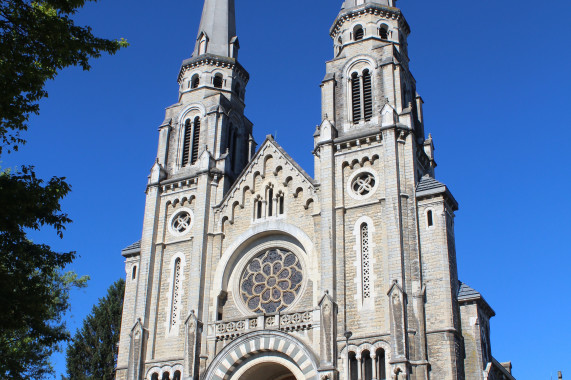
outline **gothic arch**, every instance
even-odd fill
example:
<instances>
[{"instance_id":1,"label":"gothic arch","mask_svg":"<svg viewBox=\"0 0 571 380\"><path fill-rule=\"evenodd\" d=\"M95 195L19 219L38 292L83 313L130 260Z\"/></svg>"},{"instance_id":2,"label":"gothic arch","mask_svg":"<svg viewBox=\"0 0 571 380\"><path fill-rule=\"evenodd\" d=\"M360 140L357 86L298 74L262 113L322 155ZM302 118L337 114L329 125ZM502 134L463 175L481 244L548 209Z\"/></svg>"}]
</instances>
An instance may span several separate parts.
<instances>
[{"instance_id":1,"label":"gothic arch","mask_svg":"<svg viewBox=\"0 0 571 380\"><path fill-rule=\"evenodd\" d=\"M204 378L206 380L229 380L241 364L259 354L270 353L275 353L280 354L288 358L291 363L295 365L307 380L318 380L318 364L315 356L311 350L303 343L290 335L279 331L260 331L250 333L242 336L231 343L222 350L214 359L206 371ZM271 361L271 355L267 358Z\"/></svg>"},{"instance_id":2,"label":"gothic arch","mask_svg":"<svg viewBox=\"0 0 571 380\"><path fill-rule=\"evenodd\" d=\"M266 236L272 236L281 237L281 242L289 242L289 244L298 246L297 252L302 254L300 256L304 263L304 267L309 279L316 268L313 240L301 229L293 225L286 223L282 220L270 220L262 223L256 224L239 236L224 252L219 262L214 275L212 286L211 295L212 303L216 305L216 297L230 286L230 278L234 269L243 257L245 250L249 250L251 246ZM279 243L280 240L273 240Z\"/></svg>"}]
</instances>

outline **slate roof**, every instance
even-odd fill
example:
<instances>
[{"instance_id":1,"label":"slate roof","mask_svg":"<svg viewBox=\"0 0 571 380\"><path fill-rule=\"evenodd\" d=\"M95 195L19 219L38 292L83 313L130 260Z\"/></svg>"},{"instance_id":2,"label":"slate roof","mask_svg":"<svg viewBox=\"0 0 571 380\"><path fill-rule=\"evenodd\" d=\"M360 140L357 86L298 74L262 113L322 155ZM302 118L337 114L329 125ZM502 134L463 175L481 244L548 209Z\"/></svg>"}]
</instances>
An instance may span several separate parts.
<instances>
[{"instance_id":1,"label":"slate roof","mask_svg":"<svg viewBox=\"0 0 571 380\"><path fill-rule=\"evenodd\" d=\"M121 254L126 257L136 254L140 253L141 249L141 240L138 241L128 246L121 251Z\"/></svg>"},{"instance_id":2,"label":"slate roof","mask_svg":"<svg viewBox=\"0 0 571 380\"><path fill-rule=\"evenodd\" d=\"M482 295L477 291L466 284L460 281L459 280L458 300L461 304L464 302L473 301L477 301L480 307L484 308L488 313L490 318L496 315L495 312L486 301Z\"/></svg>"},{"instance_id":3,"label":"slate roof","mask_svg":"<svg viewBox=\"0 0 571 380\"><path fill-rule=\"evenodd\" d=\"M459 285L458 298L460 300L468 300L482 297L481 294L466 284L461 282L459 282L460 287Z\"/></svg>"},{"instance_id":4,"label":"slate roof","mask_svg":"<svg viewBox=\"0 0 571 380\"><path fill-rule=\"evenodd\" d=\"M444 193L447 197L452 203L454 210L458 210L458 204L446 185L438 181L427 174L428 175L423 176L417 186L416 191L416 197L428 196L436 194Z\"/></svg>"},{"instance_id":5,"label":"slate roof","mask_svg":"<svg viewBox=\"0 0 571 380\"><path fill-rule=\"evenodd\" d=\"M421 180L417 186L417 187L416 191L419 192L442 188L445 189L446 185L427 175L425 175Z\"/></svg>"}]
</instances>

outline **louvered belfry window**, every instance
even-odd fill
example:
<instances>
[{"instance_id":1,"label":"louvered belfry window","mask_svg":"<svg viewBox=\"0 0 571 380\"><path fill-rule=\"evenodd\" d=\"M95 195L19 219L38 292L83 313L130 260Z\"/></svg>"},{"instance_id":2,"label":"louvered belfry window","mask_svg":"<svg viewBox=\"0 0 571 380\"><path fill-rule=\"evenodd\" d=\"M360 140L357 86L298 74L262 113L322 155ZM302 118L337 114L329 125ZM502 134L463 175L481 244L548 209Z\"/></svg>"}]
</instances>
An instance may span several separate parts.
<instances>
[{"instance_id":1,"label":"louvered belfry window","mask_svg":"<svg viewBox=\"0 0 571 380\"><path fill-rule=\"evenodd\" d=\"M183 140L183 144L182 165L180 166L184 166L188 165L189 157L190 153L191 143L192 127L190 119L186 119Z\"/></svg>"},{"instance_id":2,"label":"louvered belfry window","mask_svg":"<svg viewBox=\"0 0 571 380\"><path fill-rule=\"evenodd\" d=\"M358 123L361 119L361 100L360 79L357 73L353 73L351 81L352 106L353 118L353 123Z\"/></svg>"},{"instance_id":3,"label":"louvered belfry window","mask_svg":"<svg viewBox=\"0 0 571 380\"><path fill-rule=\"evenodd\" d=\"M361 74L354 72L351 77L351 98L352 104L351 108L352 112L352 120L354 124L359 124L363 119L366 123L371 120L373 115L373 105L372 82L372 76L369 69L365 69Z\"/></svg>"},{"instance_id":4,"label":"louvered belfry window","mask_svg":"<svg viewBox=\"0 0 571 380\"><path fill-rule=\"evenodd\" d=\"M365 121L370 121L372 117L373 110L372 91L372 86L371 75L369 70L364 70L363 75L363 98L364 117Z\"/></svg>"},{"instance_id":5,"label":"louvered belfry window","mask_svg":"<svg viewBox=\"0 0 571 380\"><path fill-rule=\"evenodd\" d=\"M200 119L201 118L197 117L194 120L194 126L192 140L192 152L191 163L192 165L196 163L198 156L199 143L200 135L200 130L201 124Z\"/></svg>"}]
</instances>

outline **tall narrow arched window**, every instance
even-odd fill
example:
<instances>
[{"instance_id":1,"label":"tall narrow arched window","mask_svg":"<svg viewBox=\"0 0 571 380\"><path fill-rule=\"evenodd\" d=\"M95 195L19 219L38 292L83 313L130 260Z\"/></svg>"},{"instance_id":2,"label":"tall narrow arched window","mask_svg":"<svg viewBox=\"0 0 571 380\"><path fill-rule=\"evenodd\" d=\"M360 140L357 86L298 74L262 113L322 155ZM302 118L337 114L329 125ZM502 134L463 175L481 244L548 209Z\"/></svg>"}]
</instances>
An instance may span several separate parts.
<instances>
[{"instance_id":1,"label":"tall narrow arched window","mask_svg":"<svg viewBox=\"0 0 571 380\"><path fill-rule=\"evenodd\" d=\"M255 218L257 219L261 219L262 217L262 211L263 206L262 201L263 200L259 199L255 202Z\"/></svg>"},{"instance_id":2,"label":"tall narrow arched window","mask_svg":"<svg viewBox=\"0 0 571 380\"><path fill-rule=\"evenodd\" d=\"M192 137L192 151L191 164L195 164L198 158L199 142L200 138L200 134L201 122L199 117L194 118L194 127Z\"/></svg>"},{"instance_id":3,"label":"tall narrow arched window","mask_svg":"<svg viewBox=\"0 0 571 380\"><path fill-rule=\"evenodd\" d=\"M365 380L372 380L373 378L373 362L369 351L364 351L362 354L362 379Z\"/></svg>"},{"instance_id":4,"label":"tall narrow arched window","mask_svg":"<svg viewBox=\"0 0 571 380\"><path fill-rule=\"evenodd\" d=\"M388 39L388 25L384 24L383 23L379 29L379 34L381 38L381 39L386 40Z\"/></svg>"},{"instance_id":5,"label":"tall narrow arched window","mask_svg":"<svg viewBox=\"0 0 571 380\"><path fill-rule=\"evenodd\" d=\"M222 88L223 86L223 78L221 74L217 74L214 76L213 83L214 87L217 88Z\"/></svg>"},{"instance_id":6,"label":"tall narrow arched window","mask_svg":"<svg viewBox=\"0 0 571 380\"><path fill-rule=\"evenodd\" d=\"M360 228L361 248L362 277L362 293L363 299L367 299L371 298L371 283L370 279L371 271L371 261L369 237L369 227L367 223L363 223Z\"/></svg>"},{"instance_id":7,"label":"tall narrow arched window","mask_svg":"<svg viewBox=\"0 0 571 380\"><path fill-rule=\"evenodd\" d=\"M382 348L378 348L376 352L375 367L377 375L377 379L382 380L386 380L387 378L386 367L386 361L385 352Z\"/></svg>"},{"instance_id":8,"label":"tall narrow arched window","mask_svg":"<svg viewBox=\"0 0 571 380\"><path fill-rule=\"evenodd\" d=\"M235 93L239 96L240 96L241 90L241 86L239 82L236 82L234 89Z\"/></svg>"},{"instance_id":9,"label":"tall narrow arched window","mask_svg":"<svg viewBox=\"0 0 571 380\"><path fill-rule=\"evenodd\" d=\"M359 365L358 361L354 352L349 352L349 367L350 379L353 380L358 380L359 372L358 365Z\"/></svg>"},{"instance_id":10,"label":"tall narrow arched window","mask_svg":"<svg viewBox=\"0 0 571 380\"><path fill-rule=\"evenodd\" d=\"M135 266L137 265L133 266L132 273L132 280L135 280L136 279L137 271L137 266Z\"/></svg>"},{"instance_id":11,"label":"tall narrow arched window","mask_svg":"<svg viewBox=\"0 0 571 380\"><path fill-rule=\"evenodd\" d=\"M283 215L285 211L285 206L284 201L285 203L284 196L284 195L281 191L278 195L278 203L277 201L278 213L279 215Z\"/></svg>"},{"instance_id":12,"label":"tall narrow arched window","mask_svg":"<svg viewBox=\"0 0 571 380\"><path fill-rule=\"evenodd\" d=\"M162 378L162 380L170 380L170 374L168 372L164 372Z\"/></svg>"},{"instance_id":13,"label":"tall narrow arched window","mask_svg":"<svg viewBox=\"0 0 571 380\"><path fill-rule=\"evenodd\" d=\"M200 83L200 79L198 74L196 74L192 77L191 82L191 86L193 89L198 87Z\"/></svg>"},{"instance_id":14,"label":"tall narrow arched window","mask_svg":"<svg viewBox=\"0 0 571 380\"><path fill-rule=\"evenodd\" d=\"M359 41L363 39L364 37L364 30L362 26L359 25L355 27L353 32L354 34L354 39L355 41Z\"/></svg>"},{"instance_id":15,"label":"tall narrow arched window","mask_svg":"<svg viewBox=\"0 0 571 380\"><path fill-rule=\"evenodd\" d=\"M351 77L351 88L352 104L353 122L358 123L361 119L361 90L360 79L357 73L353 73Z\"/></svg>"},{"instance_id":16,"label":"tall narrow arched window","mask_svg":"<svg viewBox=\"0 0 571 380\"><path fill-rule=\"evenodd\" d=\"M373 111L372 87L371 75L368 69L363 71L363 99L364 117L365 121L370 121L372 117Z\"/></svg>"},{"instance_id":17,"label":"tall narrow arched window","mask_svg":"<svg viewBox=\"0 0 571 380\"><path fill-rule=\"evenodd\" d=\"M179 371L175 371L174 375L173 376L173 380L181 380L181 372Z\"/></svg>"},{"instance_id":18,"label":"tall narrow arched window","mask_svg":"<svg viewBox=\"0 0 571 380\"><path fill-rule=\"evenodd\" d=\"M181 267L181 258L176 258L173 268L172 281L171 306L170 321L169 321L171 328L177 325L178 321L179 313L179 304L180 302L179 297L180 293Z\"/></svg>"},{"instance_id":19,"label":"tall narrow arched window","mask_svg":"<svg viewBox=\"0 0 571 380\"><path fill-rule=\"evenodd\" d=\"M268 199L267 197L268 205L268 216L273 216L273 188L270 187L268 190Z\"/></svg>"},{"instance_id":20,"label":"tall narrow arched window","mask_svg":"<svg viewBox=\"0 0 571 380\"><path fill-rule=\"evenodd\" d=\"M427 213L427 227L432 227L434 225L433 214L432 210L428 210Z\"/></svg>"},{"instance_id":21,"label":"tall narrow arched window","mask_svg":"<svg viewBox=\"0 0 571 380\"><path fill-rule=\"evenodd\" d=\"M159 380L159 376L158 373L153 373L151 377L151 380Z\"/></svg>"},{"instance_id":22,"label":"tall narrow arched window","mask_svg":"<svg viewBox=\"0 0 571 380\"><path fill-rule=\"evenodd\" d=\"M191 145L192 127L190 119L186 119L185 124L183 138L183 148L182 161L181 166L185 166L188 165Z\"/></svg>"}]
</instances>

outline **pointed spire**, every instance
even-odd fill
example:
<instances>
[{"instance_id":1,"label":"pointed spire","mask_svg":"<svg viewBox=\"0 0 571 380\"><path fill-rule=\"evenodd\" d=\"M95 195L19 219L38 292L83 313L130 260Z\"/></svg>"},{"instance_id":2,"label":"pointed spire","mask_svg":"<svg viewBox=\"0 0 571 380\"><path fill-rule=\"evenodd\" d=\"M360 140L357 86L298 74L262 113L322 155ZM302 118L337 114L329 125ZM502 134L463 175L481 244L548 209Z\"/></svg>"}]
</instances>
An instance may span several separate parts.
<instances>
[{"instance_id":1,"label":"pointed spire","mask_svg":"<svg viewBox=\"0 0 571 380\"><path fill-rule=\"evenodd\" d=\"M226 57L237 58L238 42L236 36L235 7L235 0L205 0L198 36L193 56L193 58L206 53Z\"/></svg>"},{"instance_id":2,"label":"pointed spire","mask_svg":"<svg viewBox=\"0 0 571 380\"><path fill-rule=\"evenodd\" d=\"M396 4L396 0L345 0L342 9L347 9L355 7L369 3L373 3L387 6L394 7Z\"/></svg>"}]
</instances>

